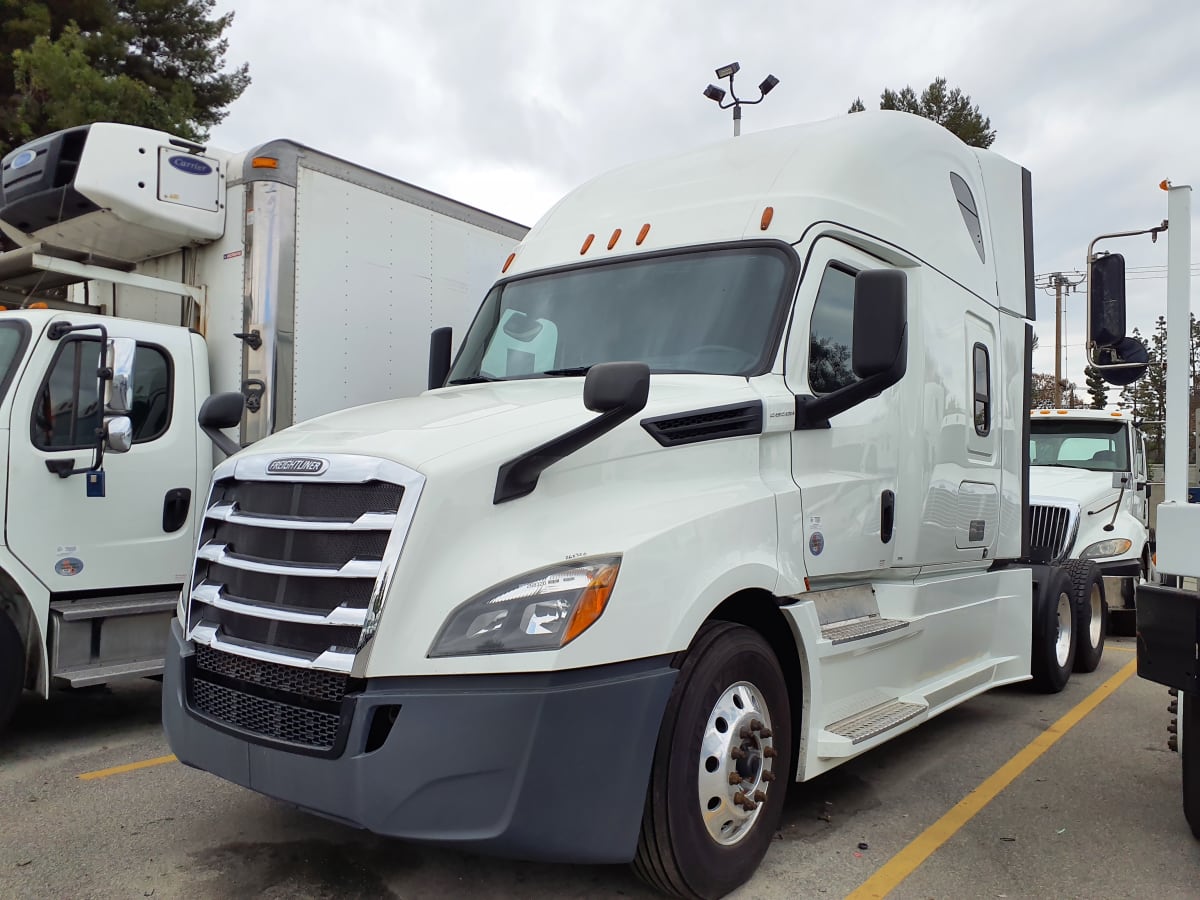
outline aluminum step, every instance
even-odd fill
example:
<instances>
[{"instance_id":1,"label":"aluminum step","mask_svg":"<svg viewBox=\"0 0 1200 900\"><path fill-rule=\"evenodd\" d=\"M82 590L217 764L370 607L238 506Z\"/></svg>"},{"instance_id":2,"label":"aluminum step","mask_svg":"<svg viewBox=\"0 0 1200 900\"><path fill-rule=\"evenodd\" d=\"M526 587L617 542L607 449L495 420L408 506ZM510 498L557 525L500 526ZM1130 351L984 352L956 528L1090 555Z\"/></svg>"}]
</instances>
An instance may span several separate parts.
<instances>
[{"instance_id":1,"label":"aluminum step","mask_svg":"<svg viewBox=\"0 0 1200 900\"><path fill-rule=\"evenodd\" d=\"M88 687L114 681L159 675L163 673L165 662L161 659L117 663L86 668L75 668L53 673L52 679L56 686L68 686L74 688Z\"/></svg>"},{"instance_id":2,"label":"aluminum step","mask_svg":"<svg viewBox=\"0 0 1200 900\"><path fill-rule=\"evenodd\" d=\"M170 591L144 594L138 594L82 600L59 600L50 602L50 610L64 622L121 616L150 614L173 611L178 604L179 591Z\"/></svg>"},{"instance_id":3,"label":"aluminum step","mask_svg":"<svg viewBox=\"0 0 1200 900\"><path fill-rule=\"evenodd\" d=\"M914 718L922 713L928 708L924 705L893 700L840 720L827 726L824 730L850 740L851 744L856 745Z\"/></svg>"},{"instance_id":4,"label":"aluminum step","mask_svg":"<svg viewBox=\"0 0 1200 900\"><path fill-rule=\"evenodd\" d=\"M909 621L898 619L887 619L874 617L869 619L855 621L848 623L835 623L822 627L821 632L822 639L828 640L835 645L871 637L909 627Z\"/></svg>"}]
</instances>

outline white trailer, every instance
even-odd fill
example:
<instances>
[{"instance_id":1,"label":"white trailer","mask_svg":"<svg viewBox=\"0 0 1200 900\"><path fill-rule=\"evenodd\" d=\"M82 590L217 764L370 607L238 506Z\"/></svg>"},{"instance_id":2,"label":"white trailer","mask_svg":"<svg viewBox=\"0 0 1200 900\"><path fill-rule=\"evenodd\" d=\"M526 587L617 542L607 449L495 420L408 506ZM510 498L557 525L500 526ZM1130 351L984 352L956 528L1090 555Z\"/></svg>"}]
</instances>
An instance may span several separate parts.
<instances>
[{"instance_id":1,"label":"white trailer","mask_svg":"<svg viewBox=\"0 0 1200 900\"><path fill-rule=\"evenodd\" d=\"M168 625L190 566L215 455L196 417L209 394L233 393L211 407L208 428L229 452L280 429L351 405L415 394L427 387L427 341L432 322L467 324L481 294L527 228L289 141L274 141L237 154L206 148L147 129L103 123L52 134L15 150L3 159L0 228L20 246L0 258L0 391L0 493L5 503L0 550L0 728L24 687L46 695L52 685L85 686L160 673ZM237 425L236 442L214 430L214 425ZM102 349L111 377L97 379Z\"/></svg>"},{"instance_id":2,"label":"white trailer","mask_svg":"<svg viewBox=\"0 0 1200 900\"><path fill-rule=\"evenodd\" d=\"M1029 172L918 117L882 111L756 134L600 176L567 196L535 226L479 310L442 388L293 427L226 461L215 472L193 574L172 627L163 709L170 745L183 762L315 812L392 836L538 860L632 862L649 884L684 897L719 897L749 878L774 836L788 783L824 773L994 686L1032 679L1040 690L1061 690L1074 666L1076 608L1063 570L1028 564L1028 433L1034 296ZM335 519L285 505L311 494L342 503ZM248 559L241 548L256 541L276 554Z\"/></svg>"},{"instance_id":3,"label":"white trailer","mask_svg":"<svg viewBox=\"0 0 1200 900\"><path fill-rule=\"evenodd\" d=\"M1064 566L1070 574L1077 604L1090 606L1088 631L1078 634L1077 670L1093 671L1099 661L1100 643L1110 615L1122 619L1120 631L1132 633L1135 587L1150 572L1149 483L1145 435L1129 412L1082 409L1040 409L1031 411L1031 462L1030 477L1031 551L1033 559Z\"/></svg>"}]
</instances>

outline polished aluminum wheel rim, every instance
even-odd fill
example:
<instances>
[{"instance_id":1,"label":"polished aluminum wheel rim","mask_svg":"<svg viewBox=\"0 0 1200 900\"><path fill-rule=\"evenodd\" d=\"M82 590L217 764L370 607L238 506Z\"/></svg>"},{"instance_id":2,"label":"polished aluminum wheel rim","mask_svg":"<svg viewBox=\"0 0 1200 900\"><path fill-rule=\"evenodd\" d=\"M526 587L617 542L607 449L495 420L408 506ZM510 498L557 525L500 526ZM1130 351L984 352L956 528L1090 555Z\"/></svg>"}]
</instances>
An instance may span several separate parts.
<instances>
[{"instance_id":1,"label":"polished aluminum wheel rim","mask_svg":"<svg viewBox=\"0 0 1200 900\"><path fill-rule=\"evenodd\" d=\"M1057 610L1057 625L1058 631L1055 645L1057 662L1060 667L1066 666L1071 646L1072 632L1071 598L1065 593L1061 593L1058 599Z\"/></svg>"},{"instance_id":2,"label":"polished aluminum wheel rim","mask_svg":"<svg viewBox=\"0 0 1200 900\"><path fill-rule=\"evenodd\" d=\"M1103 612L1100 588L1098 584L1093 584L1089 597L1091 616L1089 624L1089 638L1092 649L1099 647L1102 637L1102 620Z\"/></svg>"},{"instance_id":3,"label":"polished aluminum wheel rim","mask_svg":"<svg viewBox=\"0 0 1200 900\"><path fill-rule=\"evenodd\" d=\"M775 777L774 765L776 758L770 715L761 692L752 683L740 681L728 688L717 701L709 715L702 740L698 769L698 798L701 816L710 835L717 843L728 846L737 843L749 833L761 811Z\"/></svg>"}]
</instances>

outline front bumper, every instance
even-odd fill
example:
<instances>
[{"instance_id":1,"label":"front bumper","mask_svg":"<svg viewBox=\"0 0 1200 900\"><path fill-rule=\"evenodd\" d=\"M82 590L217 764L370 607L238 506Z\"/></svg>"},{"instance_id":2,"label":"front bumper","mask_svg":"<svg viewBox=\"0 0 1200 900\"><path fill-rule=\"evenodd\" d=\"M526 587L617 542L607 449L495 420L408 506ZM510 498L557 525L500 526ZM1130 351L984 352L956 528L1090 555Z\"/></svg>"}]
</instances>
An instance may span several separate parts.
<instances>
[{"instance_id":1,"label":"front bumper","mask_svg":"<svg viewBox=\"0 0 1200 900\"><path fill-rule=\"evenodd\" d=\"M342 753L334 759L298 753L255 737L212 726L186 707L185 673L193 648L185 642L177 619L172 625L164 678L163 722L172 751L184 763L296 806L382 835L531 860L601 863L627 862L634 854L661 719L677 673L665 657L577 671L496 676L457 676L374 679L346 699L349 719ZM399 707L390 731L382 742L369 734L376 708Z\"/></svg>"}]
</instances>

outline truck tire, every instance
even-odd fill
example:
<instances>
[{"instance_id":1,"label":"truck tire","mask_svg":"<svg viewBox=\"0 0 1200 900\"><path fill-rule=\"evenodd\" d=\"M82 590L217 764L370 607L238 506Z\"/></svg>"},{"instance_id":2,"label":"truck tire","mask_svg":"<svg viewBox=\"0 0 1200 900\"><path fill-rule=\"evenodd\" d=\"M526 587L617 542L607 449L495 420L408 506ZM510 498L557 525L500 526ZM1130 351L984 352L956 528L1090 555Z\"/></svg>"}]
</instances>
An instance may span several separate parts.
<instances>
[{"instance_id":1,"label":"truck tire","mask_svg":"<svg viewBox=\"0 0 1200 900\"><path fill-rule=\"evenodd\" d=\"M1075 638L1076 650L1073 671L1086 673L1095 671L1099 665L1103 654L1108 621L1108 607L1101 570L1094 561L1073 559L1066 562L1063 567L1072 581L1072 597L1075 602Z\"/></svg>"},{"instance_id":2,"label":"truck tire","mask_svg":"<svg viewBox=\"0 0 1200 900\"><path fill-rule=\"evenodd\" d=\"M1072 595L1072 580L1062 568L1048 567L1038 582L1034 605L1031 663L1032 685L1034 690L1044 693L1058 693L1065 687L1073 667L1076 652L1075 605Z\"/></svg>"},{"instance_id":3,"label":"truck tire","mask_svg":"<svg viewBox=\"0 0 1200 900\"><path fill-rule=\"evenodd\" d=\"M763 858L778 827L791 772L791 724L788 690L780 665L768 643L755 630L731 623L711 622L703 625L686 654L664 715L655 752L636 856L632 864L636 874L653 888L673 896L703 900L722 897L749 879Z\"/></svg>"},{"instance_id":4,"label":"truck tire","mask_svg":"<svg viewBox=\"0 0 1200 900\"><path fill-rule=\"evenodd\" d=\"M1179 752L1182 762L1182 786L1185 817L1194 836L1200 840L1200 695L1179 691L1180 706L1178 723Z\"/></svg>"},{"instance_id":5,"label":"truck tire","mask_svg":"<svg viewBox=\"0 0 1200 900\"><path fill-rule=\"evenodd\" d=\"M0 732L6 726L15 710L23 690L25 669L24 646L16 627L4 613L0 610Z\"/></svg>"}]
</instances>

